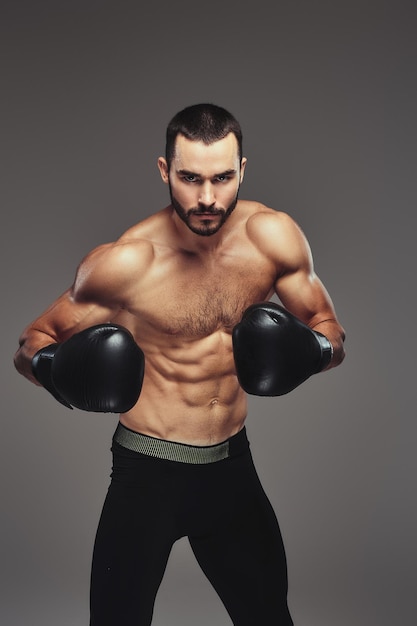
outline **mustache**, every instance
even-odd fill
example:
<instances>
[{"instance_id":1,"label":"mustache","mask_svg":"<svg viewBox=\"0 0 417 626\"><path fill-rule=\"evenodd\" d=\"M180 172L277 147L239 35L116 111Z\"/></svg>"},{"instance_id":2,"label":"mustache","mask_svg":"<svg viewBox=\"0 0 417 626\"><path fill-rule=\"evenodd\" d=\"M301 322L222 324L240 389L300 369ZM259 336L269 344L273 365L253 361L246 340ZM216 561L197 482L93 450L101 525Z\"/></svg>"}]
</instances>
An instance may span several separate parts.
<instances>
[{"instance_id":1,"label":"mustache","mask_svg":"<svg viewBox=\"0 0 417 626\"><path fill-rule=\"evenodd\" d=\"M206 214L215 215L220 215L224 214L224 210L211 207L204 208L198 207L200 208L195 208L188 210L187 214L190 215L208 215Z\"/></svg>"}]
</instances>

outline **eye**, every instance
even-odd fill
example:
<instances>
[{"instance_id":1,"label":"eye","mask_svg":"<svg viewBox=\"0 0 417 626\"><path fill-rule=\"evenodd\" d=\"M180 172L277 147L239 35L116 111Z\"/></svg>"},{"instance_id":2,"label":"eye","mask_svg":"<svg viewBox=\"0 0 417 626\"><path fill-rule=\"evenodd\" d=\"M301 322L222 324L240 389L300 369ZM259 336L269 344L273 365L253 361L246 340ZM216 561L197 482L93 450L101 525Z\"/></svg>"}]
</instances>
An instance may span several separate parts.
<instances>
[{"instance_id":1,"label":"eye","mask_svg":"<svg viewBox=\"0 0 417 626\"><path fill-rule=\"evenodd\" d=\"M225 174L223 175L224 174L217 176L216 179L217 182L227 182L230 178L231 177Z\"/></svg>"},{"instance_id":2,"label":"eye","mask_svg":"<svg viewBox=\"0 0 417 626\"><path fill-rule=\"evenodd\" d=\"M192 174L186 174L188 175L184 175L182 178L185 182L194 183L198 181L198 177Z\"/></svg>"}]
</instances>

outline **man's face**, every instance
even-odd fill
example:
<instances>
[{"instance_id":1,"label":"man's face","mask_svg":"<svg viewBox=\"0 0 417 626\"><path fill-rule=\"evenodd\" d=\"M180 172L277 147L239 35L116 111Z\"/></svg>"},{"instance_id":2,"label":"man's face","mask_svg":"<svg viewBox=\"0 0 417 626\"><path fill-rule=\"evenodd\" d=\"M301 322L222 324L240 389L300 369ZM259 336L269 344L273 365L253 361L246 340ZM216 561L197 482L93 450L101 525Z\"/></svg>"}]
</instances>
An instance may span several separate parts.
<instances>
[{"instance_id":1,"label":"man's face","mask_svg":"<svg viewBox=\"0 0 417 626\"><path fill-rule=\"evenodd\" d=\"M163 181L169 184L171 202L177 214L193 233L203 236L209 236L215 234L226 221L236 206L239 188L243 176L246 160L239 161L237 140L232 132L224 138L208 146L200 141L191 141L180 135L176 138L175 154L168 173L165 159L160 158L158 163Z\"/></svg>"}]
</instances>

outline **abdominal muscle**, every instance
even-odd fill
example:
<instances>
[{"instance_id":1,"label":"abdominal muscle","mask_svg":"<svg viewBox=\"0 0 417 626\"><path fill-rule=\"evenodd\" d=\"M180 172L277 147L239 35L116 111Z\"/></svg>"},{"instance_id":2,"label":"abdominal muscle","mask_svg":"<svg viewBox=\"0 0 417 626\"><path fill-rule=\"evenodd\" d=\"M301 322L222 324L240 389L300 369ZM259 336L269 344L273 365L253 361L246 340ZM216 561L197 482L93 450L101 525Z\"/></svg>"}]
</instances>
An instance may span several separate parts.
<instances>
[{"instance_id":1,"label":"abdominal muscle","mask_svg":"<svg viewBox=\"0 0 417 626\"><path fill-rule=\"evenodd\" d=\"M163 345L155 345L156 337L151 337L149 342L143 338L138 340L145 354L145 376L141 394L137 404L128 412L121 415L120 420L125 426L140 433L159 438L194 445L212 445L223 441L240 431L245 421L247 410L246 395L240 387L235 373L230 332L218 331L199 340L182 339L168 342Z\"/></svg>"}]
</instances>

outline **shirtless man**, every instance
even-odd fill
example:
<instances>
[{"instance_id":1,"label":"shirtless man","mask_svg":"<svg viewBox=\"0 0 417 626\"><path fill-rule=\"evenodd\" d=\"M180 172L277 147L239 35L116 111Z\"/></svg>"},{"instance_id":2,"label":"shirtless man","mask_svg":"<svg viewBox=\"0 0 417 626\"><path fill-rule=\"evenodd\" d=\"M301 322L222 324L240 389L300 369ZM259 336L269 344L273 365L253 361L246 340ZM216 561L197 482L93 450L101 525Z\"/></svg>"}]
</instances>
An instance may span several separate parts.
<instances>
[{"instance_id":1,"label":"shirtless man","mask_svg":"<svg viewBox=\"0 0 417 626\"><path fill-rule=\"evenodd\" d=\"M179 538L187 535L198 562L221 598L235 626L293 625L287 605L287 575L285 554L278 523L253 467L246 433L247 393L269 396L285 394L313 374L342 363L344 334L328 293L314 271L309 245L300 229L288 215L252 201L237 200L246 167L240 125L228 111L209 103L180 110L167 127L166 155L157 160L162 180L169 185L171 204L128 230L118 241L96 248L80 263L73 286L23 331L15 358L16 368L34 384L42 384L62 403L87 410L121 413L113 442L113 471L95 542L91 588L91 626L144 626L151 623L154 603L172 545ZM283 307L268 301L275 292Z\"/></svg>"}]
</instances>

